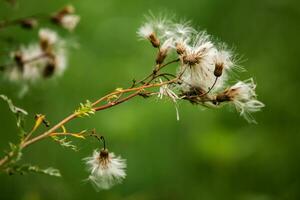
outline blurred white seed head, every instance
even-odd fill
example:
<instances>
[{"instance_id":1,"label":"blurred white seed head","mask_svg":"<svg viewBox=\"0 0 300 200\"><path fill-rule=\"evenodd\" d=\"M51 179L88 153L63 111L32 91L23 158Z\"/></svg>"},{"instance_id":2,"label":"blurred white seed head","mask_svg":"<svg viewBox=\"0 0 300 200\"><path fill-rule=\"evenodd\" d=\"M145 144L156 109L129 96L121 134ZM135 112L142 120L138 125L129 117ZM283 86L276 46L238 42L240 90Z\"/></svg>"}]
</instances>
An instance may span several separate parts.
<instances>
[{"instance_id":1,"label":"blurred white seed head","mask_svg":"<svg viewBox=\"0 0 300 200\"><path fill-rule=\"evenodd\" d=\"M65 42L57 35L57 33L49 29L41 29L39 32L39 44L35 43L25 46L26 45L21 46L19 50L11 53L12 58L16 63L9 68L5 71L7 79L13 82L22 83L34 83L45 78L52 77L56 75L61 75L65 69L67 65L67 54Z\"/></svg>"},{"instance_id":2,"label":"blurred white seed head","mask_svg":"<svg viewBox=\"0 0 300 200\"><path fill-rule=\"evenodd\" d=\"M18 52L12 52L11 54L14 59L18 53L22 58L22 61L15 66L11 67L6 71L6 75L10 81L15 82L24 81L33 83L40 79L42 74L41 69L47 62L47 59L43 58L38 59L34 59L39 55L40 55L44 54L39 45L35 44L32 44L28 46L21 46L21 47ZM32 61L27 63L26 62L26 61ZM24 60L24 63L20 63L23 62Z\"/></svg>"},{"instance_id":3,"label":"blurred white seed head","mask_svg":"<svg viewBox=\"0 0 300 200\"><path fill-rule=\"evenodd\" d=\"M58 39L58 36L56 32L50 29L45 28L41 28L43 29L40 29L38 35L39 33L39 37L41 45L43 45L43 43L46 43L48 45L52 45L56 43Z\"/></svg>"},{"instance_id":4,"label":"blurred white seed head","mask_svg":"<svg viewBox=\"0 0 300 200\"><path fill-rule=\"evenodd\" d=\"M64 15L61 20L61 26L70 31L73 31L76 27L78 24L80 20L80 16L74 14L70 14L68 15Z\"/></svg>"},{"instance_id":5,"label":"blurred white seed head","mask_svg":"<svg viewBox=\"0 0 300 200\"><path fill-rule=\"evenodd\" d=\"M58 38L57 33L49 29L43 28L39 30L39 36L41 49L45 51L51 51L53 45L57 42Z\"/></svg>"},{"instance_id":6,"label":"blurred white seed head","mask_svg":"<svg viewBox=\"0 0 300 200\"><path fill-rule=\"evenodd\" d=\"M53 14L52 19L51 17L53 23L57 24L70 31L73 31L76 27L80 20L80 16L76 14L75 13L75 9L72 5L68 5L66 6L57 12L58 13Z\"/></svg>"},{"instance_id":7,"label":"blurred white seed head","mask_svg":"<svg viewBox=\"0 0 300 200\"><path fill-rule=\"evenodd\" d=\"M102 149L100 152L96 150L94 152L92 156L84 159L88 168L90 172L88 179L96 188L97 189L108 189L117 184L121 183L126 176L125 167L126 169L126 160L125 160L120 157L115 157L114 153L110 152L109 153L107 149Z\"/></svg>"}]
</instances>

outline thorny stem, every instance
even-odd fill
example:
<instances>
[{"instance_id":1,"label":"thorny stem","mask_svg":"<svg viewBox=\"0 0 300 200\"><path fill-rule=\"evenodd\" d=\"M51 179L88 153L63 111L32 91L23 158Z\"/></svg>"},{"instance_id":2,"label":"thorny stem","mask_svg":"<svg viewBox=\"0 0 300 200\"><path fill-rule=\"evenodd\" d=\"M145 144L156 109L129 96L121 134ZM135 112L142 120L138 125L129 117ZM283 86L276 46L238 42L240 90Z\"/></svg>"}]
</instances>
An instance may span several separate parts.
<instances>
[{"instance_id":1,"label":"thorny stem","mask_svg":"<svg viewBox=\"0 0 300 200\"><path fill-rule=\"evenodd\" d=\"M108 94L92 103L93 109L96 111L104 110L110 108L127 101L134 97L139 95L144 90L148 88L152 88L159 87L163 85L174 83L178 81L180 77L180 76L168 81L163 82L159 83L151 83L154 79L160 76L154 75L153 74L155 73L153 72L151 73L149 77L153 76L153 78L149 81L143 85L138 87L133 88L129 88L115 91ZM32 144L50 136L58 129L65 125L65 124L78 117L77 113L73 113L68 116L55 125L47 131L39 135L32 138L27 138L21 142L20 147L21 150L27 147ZM126 97L110 102L101 106L95 107L96 105L114 95L120 95L125 93L129 93L130 92L134 92ZM7 155L0 160L0 167L7 163L10 160L8 159L14 156L14 152L9 152ZM161 69L166 66L172 63L177 62L178 62L178 59L171 61L163 65L159 66L158 71L155 72L156 73Z\"/></svg>"}]
</instances>

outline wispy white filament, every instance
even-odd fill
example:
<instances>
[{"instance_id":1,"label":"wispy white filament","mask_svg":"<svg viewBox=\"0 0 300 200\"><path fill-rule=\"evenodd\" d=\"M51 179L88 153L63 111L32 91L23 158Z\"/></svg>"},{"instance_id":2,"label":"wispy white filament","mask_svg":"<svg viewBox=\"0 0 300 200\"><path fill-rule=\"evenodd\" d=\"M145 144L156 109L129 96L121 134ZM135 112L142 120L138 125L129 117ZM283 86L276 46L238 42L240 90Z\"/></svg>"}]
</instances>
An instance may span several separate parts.
<instances>
[{"instance_id":1,"label":"wispy white filament","mask_svg":"<svg viewBox=\"0 0 300 200\"><path fill-rule=\"evenodd\" d=\"M255 91L256 85L253 80L254 79L249 79L243 82L241 81L238 82L230 88L228 92L232 92L232 99L233 103L242 116L244 116L247 121L249 122L256 123L256 122L253 118L250 113L260 111L265 105L261 102L256 99L256 95Z\"/></svg>"},{"instance_id":2,"label":"wispy white filament","mask_svg":"<svg viewBox=\"0 0 300 200\"><path fill-rule=\"evenodd\" d=\"M203 103L210 99L215 108L222 103L232 102L243 117L244 116L249 122L255 122L249 113L259 111L265 105L256 99L255 90L255 84L252 82L239 82L235 85L231 87L232 91L236 91L231 99L225 96L220 96L228 86L227 80L233 75L233 70L237 67L236 58L232 51L223 43L217 43L204 31L198 31L192 27L190 22L174 22L173 19L164 17L155 18L151 15L137 33L141 37L149 40L149 35L154 34L156 38L162 45L154 47L159 49L160 53L165 53L163 60L173 56L172 51L178 55L179 65L177 72L177 76L180 80L177 86L182 96L194 103L203 105ZM179 96L167 86L161 86L158 98L165 96L171 99L176 105L176 100ZM214 102L217 96L220 97L218 102ZM162 64L158 62L157 64Z\"/></svg>"},{"instance_id":3,"label":"wispy white filament","mask_svg":"<svg viewBox=\"0 0 300 200\"><path fill-rule=\"evenodd\" d=\"M122 159L120 156L116 157L113 153L109 153L108 158L105 160L101 160L100 157L100 152L96 150L95 150L92 156L84 159L88 168L90 172L88 179L96 188L97 189L108 189L115 185L116 184L121 183L126 176L125 167L126 169L126 160Z\"/></svg>"}]
</instances>

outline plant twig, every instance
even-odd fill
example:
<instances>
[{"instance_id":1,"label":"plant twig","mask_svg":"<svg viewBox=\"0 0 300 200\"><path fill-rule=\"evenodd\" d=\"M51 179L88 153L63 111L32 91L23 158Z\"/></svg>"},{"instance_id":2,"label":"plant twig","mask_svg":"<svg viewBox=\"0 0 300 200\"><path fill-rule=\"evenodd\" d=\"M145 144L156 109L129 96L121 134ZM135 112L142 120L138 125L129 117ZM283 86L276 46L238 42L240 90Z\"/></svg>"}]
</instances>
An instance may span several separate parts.
<instances>
[{"instance_id":1,"label":"plant twig","mask_svg":"<svg viewBox=\"0 0 300 200\"><path fill-rule=\"evenodd\" d=\"M174 83L179 80L177 79L179 78L175 78L171 80L159 83L150 83L156 78L160 76L153 76L155 78L153 78L149 81L143 85L138 87L118 90L110 93L92 103L93 109L96 111L104 110L122 103L127 101L134 97L139 95L142 91L148 88L152 88L159 87L163 85ZM39 141L52 135L58 129L64 126L65 124L78 117L77 113L73 113L68 116L55 125L47 131L30 139L30 137L27 137L21 142L20 147L21 150ZM120 95L119 97L123 94L128 93L131 92L135 92L123 98L119 98L116 100L101 106L95 107L96 105L114 95ZM4 157L0 160L0 167L4 165L9 159L9 158L13 156L13 152L10 152ZM172 61L167 63L163 65L164 67L176 61ZM154 73L150 74L151 76L153 75L153 74ZM159 71L161 68L160 66Z\"/></svg>"}]
</instances>

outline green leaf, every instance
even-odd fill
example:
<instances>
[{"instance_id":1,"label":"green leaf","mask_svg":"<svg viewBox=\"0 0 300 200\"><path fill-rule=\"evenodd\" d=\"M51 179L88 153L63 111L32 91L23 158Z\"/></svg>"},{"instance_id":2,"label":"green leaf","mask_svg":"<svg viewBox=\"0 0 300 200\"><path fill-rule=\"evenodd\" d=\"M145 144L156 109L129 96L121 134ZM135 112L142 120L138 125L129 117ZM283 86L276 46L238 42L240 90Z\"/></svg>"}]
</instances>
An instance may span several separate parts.
<instances>
[{"instance_id":1,"label":"green leaf","mask_svg":"<svg viewBox=\"0 0 300 200\"><path fill-rule=\"evenodd\" d=\"M37 173L44 174L52 176L61 177L60 171L57 169L50 167L45 169L41 169L40 167L34 165L26 164L24 165L15 165L11 167L7 170L9 174L16 174L16 173L20 174Z\"/></svg>"},{"instance_id":2,"label":"green leaf","mask_svg":"<svg viewBox=\"0 0 300 200\"><path fill-rule=\"evenodd\" d=\"M22 156L22 152L20 146L12 143L10 141L9 145L10 147L10 151L7 152L7 156L9 157L10 161L10 163L14 163L18 162L21 158ZM11 152L13 156L9 156L9 155Z\"/></svg>"},{"instance_id":3,"label":"green leaf","mask_svg":"<svg viewBox=\"0 0 300 200\"><path fill-rule=\"evenodd\" d=\"M80 107L76 110L75 109L75 114L80 117L90 116L88 115L93 114L95 113L95 109L94 111L92 103L88 100L86 100L86 103L82 104L84 103L80 103Z\"/></svg>"},{"instance_id":4,"label":"green leaf","mask_svg":"<svg viewBox=\"0 0 300 200\"><path fill-rule=\"evenodd\" d=\"M11 112L15 114L16 118L16 122L17 126L20 130L21 132L21 136L24 136L26 132L25 133L24 126L24 119L25 115L28 115L27 111L14 105L11 99L10 99L6 96L2 94L1 93L0 98L5 101L6 101L8 105Z\"/></svg>"},{"instance_id":5,"label":"green leaf","mask_svg":"<svg viewBox=\"0 0 300 200\"><path fill-rule=\"evenodd\" d=\"M72 149L74 151L78 151L78 150L77 146L73 145L72 142L73 141L68 141L66 137L60 138L56 136L51 136L52 139L56 142L60 144L61 146Z\"/></svg>"}]
</instances>

